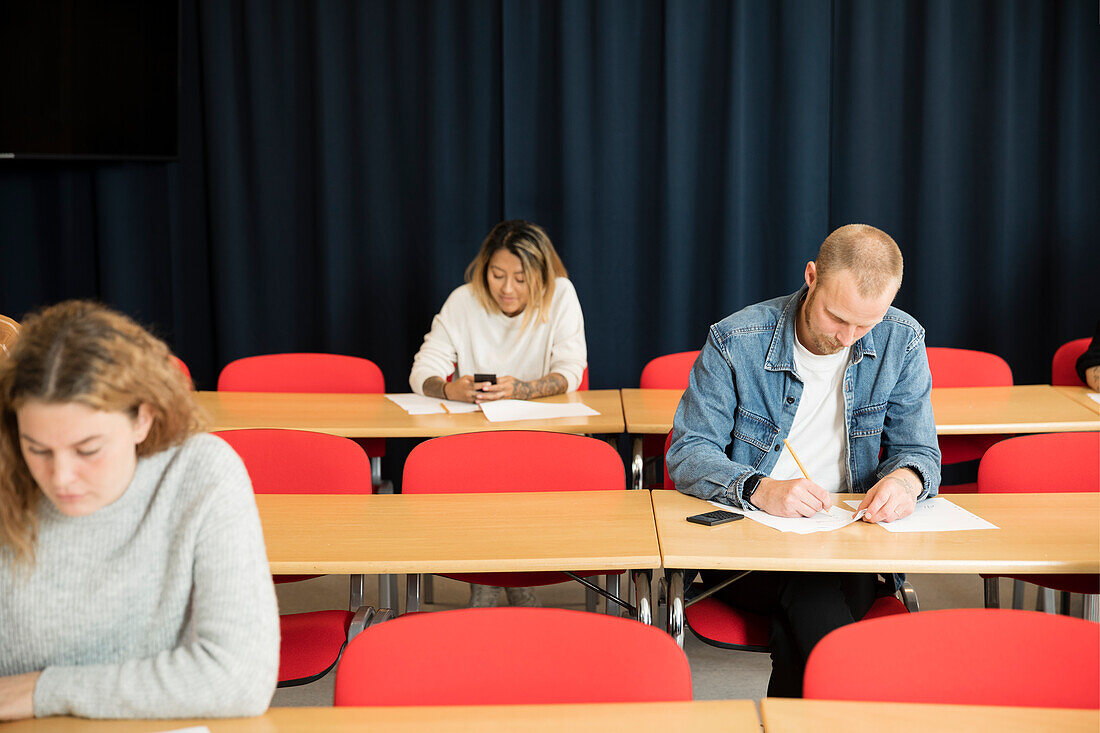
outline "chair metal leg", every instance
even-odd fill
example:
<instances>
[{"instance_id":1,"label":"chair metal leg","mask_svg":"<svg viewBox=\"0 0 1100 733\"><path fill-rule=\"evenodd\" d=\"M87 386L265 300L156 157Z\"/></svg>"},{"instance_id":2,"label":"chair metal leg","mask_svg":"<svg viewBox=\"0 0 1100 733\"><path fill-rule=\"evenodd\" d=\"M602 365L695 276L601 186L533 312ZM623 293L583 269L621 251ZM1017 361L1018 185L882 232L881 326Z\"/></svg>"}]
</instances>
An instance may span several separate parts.
<instances>
[{"instance_id":1,"label":"chair metal leg","mask_svg":"<svg viewBox=\"0 0 1100 733\"><path fill-rule=\"evenodd\" d=\"M635 437L632 442L633 450L633 454L631 466L631 485L627 488L642 489L644 485L643 480L643 437Z\"/></svg>"},{"instance_id":2,"label":"chair metal leg","mask_svg":"<svg viewBox=\"0 0 1100 733\"><path fill-rule=\"evenodd\" d=\"M421 597L424 604L429 604L434 603L434 575L430 574L424 574L421 578Z\"/></svg>"},{"instance_id":3,"label":"chair metal leg","mask_svg":"<svg viewBox=\"0 0 1100 733\"><path fill-rule=\"evenodd\" d=\"M1025 582L1017 579L1013 579L1012 602L1012 609L1022 609L1024 602L1024 595L1026 586Z\"/></svg>"},{"instance_id":4,"label":"chair metal leg","mask_svg":"<svg viewBox=\"0 0 1100 733\"><path fill-rule=\"evenodd\" d=\"M1095 622L1100 622L1100 595L1094 594L1085 594L1083 598L1083 605L1082 614L1084 619Z\"/></svg>"},{"instance_id":5,"label":"chair metal leg","mask_svg":"<svg viewBox=\"0 0 1100 733\"><path fill-rule=\"evenodd\" d=\"M1060 601L1059 614L1068 616L1071 612L1071 604L1072 594L1067 591L1060 591Z\"/></svg>"},{"instance_id":6,"label":"chair metal leg","mask_svg":"<svg viewBox=\"0 0 1100 733\"><path fill-rule=\"evenodd\" d=\"M1000 607L999 578L984 578L984 594L985 608L990 608L995 609Z\"/></svg>"},{"instance_id":7,"label":"chair metal leg","mask_svg":"<svg viewBox=\"0 0 1100 733\"><path fill-rule=\"evenodd\" d=\"M420 608L420 584L421 576L416 573L408 573L406 577L406 596L405 613L419 612Z\"/></svg>"},{"instance_id":8,"label":"chair metal leg","mask_svg":"<svg viewBox=\"0 0 1100 733\"><path fill-rule=\"evenodd\" d=\"M901 599L907 610L912 613L919 612L919 602L917 597L917 593L909 581L904 581L900 589Z\"/></svg>"},{"instance_id":9,"label":"chair metal leg","mask_svg":"<svg viewBox=\"0 0 1100 733\"><path fill-rule=\"evenodd\" d=\"M381 483L381 458L377 456L372 456L370 460L372 480L372 484L377 485Z\"/></svg>"},{"instance_id":10,"label":"chair metal leg","mask_svg":"<svg viewBox=\"0 0 1100 733\"><path fill-rule=\"evenodd\" d=\"M392 574L378 575L379 591L379 607L396 610L399 592L398 587L398 579L397 575Z\"/></svg>"},{"instance_id":11,"label":"chair metal leg","mask_svg":"<svg viewBox=\"0 0 1100 733\"><path fill-rule=\"evenodd\" d=\"M588 612L596 612L599 597L596 592L586 587L585 605Z\"/></svg>"},{"instance_id":12,"label":"chair metal leg","mask_svg":"<svg viewBox=\"0 0 1100 733\"><path fill-rule=\"evenodd\" d=\"M637 570L628 574L633 577L633 584L635 592L635 603L637 610L637 620L647 625L653 625L652 608L651 585L652 572L647 570Z\"/></svg>"},{"instance_id":13,"label":"chair metal leg","mask_svg":"<svg viewBox=\"0 0 1100 733\"><path fill-rule=\"evenodd\" d=\"M350 576L350 609L353 613L362 606L365 592L365 576L362 574L354 574Z\"/></svg>"},{"instance_id":14,"label":"chair metal leg","mask_svg":"<svg viewBox=\"0 0 1100 733\"><path fill-rule=\"evenodd\" d=\"M1057 614L1057 607L1055 597L1056 592L1049 588L1039 587L1039 591L1037 601L1037 609L1050 614Z\"/></svg>"},{"instance_id":15,"label":"chair metal leg","mask_svg":"<svg viewBox=\"0 0 1100 733\"><path fill-rule=\"evenodd\" d=\"M679 646L683 649L684 639L684 570L665 570L668 584L668 615L667 630Z\"/></svg>"},{"instance_id":16,"label":"chair metal leg","mask_svg":"<svg viewBox=\"0 0 1100 733\"><path fill-rule=\"evenodd\" d=\"M605 584L604 586L608 593L615 596L619 596L620 586L620 575L607 575L605 578ZM620 605L610 600L606 600L606 607L605 611L607 615L617 616L621 616L621 609Z\"/></svg>"}]
</instances>

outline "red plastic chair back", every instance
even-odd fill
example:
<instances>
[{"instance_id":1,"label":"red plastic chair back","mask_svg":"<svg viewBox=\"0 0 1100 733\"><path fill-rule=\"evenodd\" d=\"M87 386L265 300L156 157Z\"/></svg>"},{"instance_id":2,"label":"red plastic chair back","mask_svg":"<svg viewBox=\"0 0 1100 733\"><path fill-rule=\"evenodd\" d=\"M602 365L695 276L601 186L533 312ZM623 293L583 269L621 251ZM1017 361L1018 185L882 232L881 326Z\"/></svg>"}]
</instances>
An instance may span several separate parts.
<instances>
[{"instance_id":1,"label":"red plastic chair back","mask_svg":"<svg viewBox=\"0 0 1100 733\"><path fill-rule=\"evenodd\" d=\"M410 452L404 467L402 492L408 494L443 493L493 493L539 491L572 491L625 490L625 473L622 460L611 446L597 439L574 435L532 431L501 431L452 435L433 439L420 444ZM524 587L567 582L568 576L555 572L528 572L524 573L469 573L444 575L461 581L507 587ZM600 572L584 571L577 574L584 576L604 574Z\"/></svg>"},{"instance_id":2,"label":"red plastic chair back","mask_svg":"<svg viewBox=\"0 0 1100 733\"><path fill-rule=\"evenodd\" d=\"M402 485L402 493L488 493L542 491L625 490L625 474L622 461L617 452L606 442L582 436L535 431L497 431L453 435L432 439L418 445L410 453L405 464Z\"/></svg>"},{"instance_id":3,"label":"red plastic chair back","mask_svg":"<svg viewBox=\"0 0 1100 733\"><path fill-rule=\"evenodd\" d=\"M173 359L174 359L179 369L190 383L192 380L192 376L188 367L184 361L178 357L173 355Z\"/></svg>"},{"instance_id":4,"label":"red plastic chair back","mask_svg":"<svg viewBox=\"0 0 1100 733\"><path fill-rule=\"evenodd\" d=\"M227 364L219 374L217 390L225 391L312 393L385 393L383 373L375 363L365 358L327 353L281 353L241 358ZM381 457L385 455L385 438L365 438L355 440L369 456Z\"/></svg>"},{"instance_id":5,"label":"red plastic chair back","mask_svg":"<svg viewBox=\"0 0 1100 733\"><path fill-rule=\"evenodd\" d=\"M804 680L805 698L952 704L1085 708L1100 708L1100 624L1075 618L1025 611L990 609L952 609L886 617L840 627L823 638L809 655Z\"/></svg>"},{"instance_id":6,"label":"red plastic chair back","mask_svg":"<svg viewBox=\"0 0 1100 733\"><path fill-rule=\"evenodd\" d=\"M305 494L310 493L337 494L371 494L371 470L369 458L355 442L347 438L321 433L282 429L242 429L214 433L232 446L246 465L255 493Z\"/></svg>"},{"instance_id":7,"label":"red plastic chair back","mask_svg":"<svg viewBox=\"0 0 1100 733\"><path fill-rule=\"evenodd\" d=\"M941 347L927 347L927 354L934 388L955 387L1011 386L1013 381L1010 367L1002 358L990 353L972 350ZM989 447L1003 438L998 435L941 436L938 441L941 453L941 463L947 465L979 459ZM950 486L946 485L940 487L940 493L972 493L977 489L973 483Z\"/></svg>"},{"instance_id":8,"label":"red plastic chair back","mask_svg":"<svg viewBox=\"0 0 1100 733\"><path fill-rule=\"evenodd\" d=\"M582 374L582 377L578 387L577 391L587 391L589 388L589 376L588 367L586 366Z\"/></svg>"},{"instance_id":9,"label":"red plastic chair back","mask_svg":"<svg viewBox=\"0 0 1100 733\"><path fill-rule=\"evenodd\" d=\"M1055 352L1052 362L1052 377L1051 384L1057 386L1086 386L1080 379L1076 369L1076 361L1088 348L1091 339L1086 337L1065 343Z\"/></svg>"},{"instance_id":10,"label":"red plastic chair back","mask_svg":"<svg viewBox=\"0 0 1100 733\"><path fill-rule=\"evenodd\" d=\"M668 470L667 461L664 461L663 484L663 489L671 489L675 490L675 486ZM664 443L664 451L663 455L666 456L671 445L671 437L672 433L670 429Z\"/></svg>"},{"instance_id":11,"label":"red plastic chair back","mask_svg":"<svg viewBox=\"0 0 1100 733\"><path fill-rule=\"evenodd\" d=\"M1013 381L1011 369L1006 361L995 354L973 350L942 347L928 347L927 352L933 387L940 388L951 387L1011 386Z\"/></svg>"},{"instance_id":12,"label":"red plastic chair back","mask_svg":"<svg viewBox=\"0 0 1100 733\"><path fill-rule=\"evenodd\" d=\"M371 494L371 462L359 445L347 438L320 433L281 429L244 429L215 432L238 453L244 463L256 493ZM281 686L304 684L323 677L339 658L352 616L351 612L342 609L281 615L280 663L278 679ZM312 575L281 575L273 577L277 583L295 582L316 577Z\"/></svg>"},{"instance_id":13,"label":"red plastic chair back","mask_svg":"<svg viewBox=\"0 0 1100 733\"><path fill-rule=\"evenodd\" d=\"M341 706L459 705L589 703L692 700L690 669L686 657L667 633L633 620L561 609L504 607L455 610L403 616L363 631L348 646L336 672L335 705Z\"/></svg>"},{"instance_id":14,"label":"red plastic chair back","mask_svg":"<svg viewBox=\"0 0 1100 733\"><path fill-rule=\"evenodd\" d=\"M644 389L687 389L689 373L699 354L699 350L674 353L658 357L648 362L641 373L640 382L640 387Z\"/></svg>"},{"instance_id":15,"label":"red plastic chair back","mask_svg":"<svg viewBox=\"0 0 1100 733\"><path fill-rule=\"evenodd\" d=\"M1073 432L1029 435L1007 439L990 448L982 459L978 470L978 492L983 493L1088 492L1100 491L1100 432Z\"/></svg>"}]
</instances>

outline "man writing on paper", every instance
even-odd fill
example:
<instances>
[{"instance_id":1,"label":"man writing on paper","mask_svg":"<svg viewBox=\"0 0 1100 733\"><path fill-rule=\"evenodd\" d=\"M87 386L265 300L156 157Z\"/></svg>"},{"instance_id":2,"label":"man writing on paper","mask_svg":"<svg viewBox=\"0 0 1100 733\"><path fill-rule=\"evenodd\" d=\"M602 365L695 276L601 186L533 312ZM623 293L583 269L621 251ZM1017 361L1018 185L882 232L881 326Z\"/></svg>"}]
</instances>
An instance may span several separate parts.
<instances>
[{"instance_id":1,"label":"man writing on paper","mask_svg":"<svg viewBox=\"0 0 1100 733\"><path fill-rule=\"evenodd\" d=\"M931 380L924 343L924 329L909 315L891 306L902 280L902 255L890 236L872 226L848 225L833 231L804 271L805 284L798 292L744 308L711 327L675 416L672 442L665 460L679 491L741 508L786 517L809 516L832 506L831 492L866 492L864 521L890 522L911 514L917 501L936 495L940 479L940 460L930 399ZM814 645L829 631L862 618L878 595L895 591L902 579L895 575L884 584L873 573L753 572L724 589L718 596L735 607L770 616L773 667L768 696L801 696L804 663ZM805 477L783 440L795 448L809 478ZM727 576L723 573L704 573L708 587Z\"/></svg>"}]
</instances>

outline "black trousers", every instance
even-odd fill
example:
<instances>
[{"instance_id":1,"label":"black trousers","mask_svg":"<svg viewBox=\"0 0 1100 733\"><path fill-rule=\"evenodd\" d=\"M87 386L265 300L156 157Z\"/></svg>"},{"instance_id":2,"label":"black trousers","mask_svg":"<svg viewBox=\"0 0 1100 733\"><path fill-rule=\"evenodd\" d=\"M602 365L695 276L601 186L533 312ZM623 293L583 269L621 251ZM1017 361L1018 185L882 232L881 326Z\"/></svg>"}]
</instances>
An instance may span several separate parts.
<instances>
[{"instance_id":1,"label":"black trousers","mask_svg":"<svg viewBox=\"0 0 1100 733\"><path fill-rule=\"evenodd\" d=\"M890 592L874 574L755 571L718 592L715 596L733 607L771 617L770 645L773 666L767 694L772 697L801 697L806 660L815 645L832 630L860 619L867 613L877 596ZM724 571L703 571L704 586L708 588L731 576Z\"/></svg>"}]
</instances>

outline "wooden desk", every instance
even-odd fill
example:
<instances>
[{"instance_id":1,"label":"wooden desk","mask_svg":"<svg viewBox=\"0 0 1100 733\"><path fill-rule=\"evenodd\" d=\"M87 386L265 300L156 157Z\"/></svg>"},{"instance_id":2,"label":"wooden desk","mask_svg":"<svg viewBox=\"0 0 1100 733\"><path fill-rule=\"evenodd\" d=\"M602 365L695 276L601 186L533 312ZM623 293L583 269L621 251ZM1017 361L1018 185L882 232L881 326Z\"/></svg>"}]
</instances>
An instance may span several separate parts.
<instances>
[{"instance_id":1,"label":"wooden desk","mask_svg":"<svg viewBox=\"0 0 1100 733\"><path fill-rule=\"evenodd\" d=\"M683 608L683 568L746 570L1027 574L1100 573L1100 493L1048 494L961 494L948 497L951 501L1000 527L996 530L979 530L958 532L891 533L877 526L860 521L835 531L803 535L783 533L747 519L730 524L707 527L686 522L684 517L713 509L707 502L673 491L652 491L654 510L664 567L670 576L670 608L679 602L678 614ZM678 616L670 621L673 636L683 638ZM858 498L862 495L838 495L837 499Z\"/></svg>"},{"instance_id":2,"label":"wooden desk","mask_svg":"<svg viewBox=\"0 0 1100 733\"><path fill-rule=\"evenodd\" d=\"M522 571L630 569L653 569L661 564L649 493L623 490L489 494L373 495L286 495L264 494L256 496L272 573L279 574L515 572Z\"/></svg>"},{"instance_id":3,"label":"wooden desk","mask_svg":"<svg viewBox=\"0 0 1100 733\"><path fill-rule=\"evenodd\" d=\"M541 398L542 402L580 402L598 411L599 416L503 422L489 422L481 412L456 414L411 415L381 394L320 394L261 393L201 391L196 393L198 402L212 418L211 431L250 428L287 428L329 433L349 437L397 438L402 437L426 438L461 433L506 430L538 430L580 434L621 433L625 429L619 390L593 390Z\"/></svg>"},{"instance_id":4,"label":"wooden desk","mask_svg":"<svg viewBox=\"0 0 1100 733\"><path fill-rule=\"evenodd\" d=\"M942 388L932 390L932 401L938 435L977 434L1010 434L1078 431L1100 431L1100 406L1088 399L1085 388L1055 387L1048 385L1022 385L1009 387ZM622 389L622 401L626 431L632 435L656 434L665 435L670 429L683 390L658 390ZM634 461L632 469L632 486L641 487L641 440L637 437L634 441Z\"/></svg>"},{"instance_id":5,"label":"wooden desk","mask_svg":"<svg viewBox=\"0 0 1100 733\"><path fill-rule=\"evenodd\" d=\"M852 731L882 731L924 733L928 731L968 733L979 730L991 730L1000 733L1031 733L1035 731L1057 731L1061 733L1095 733L1100 727L1100 711L1094 710L871 702L765 698L760 707L765 733L801 733L812 730L816 733L848 733Z\"/></svg>"},{"instance_id":6,"label":"wooden desk","mask_svg":"<svg viewBox=\"0 0 1100 733\"><path fill-rule=\"evenodd\" d=\"M66 717L29 720L3 725L4 733L156 733L205 724L212 733L293 733L381 731L400 731L406 733L438 733L442 731L557 733L576 731L603 733L610 730L651 731L693 733L714 730L730 731L734 733L758 733L760 727L753 702L748 700L717 701L536 705L310 708L272 708L261 717L236 719L97 721Z\"/></svg>"},{"instance_id":7,"label":"wooden desk","mask_svg":"<svg viewBox=\"0 0 1100 733\"><path fill-rule=\"evenodd\" d=\"M1086 387L1062 386L1055 386L1053 389L1074 401L1084 406L1089 410L1090 414L1100 419L1100 405L1088 395L1094 391Z\"/></svg>"}]
</instances>

